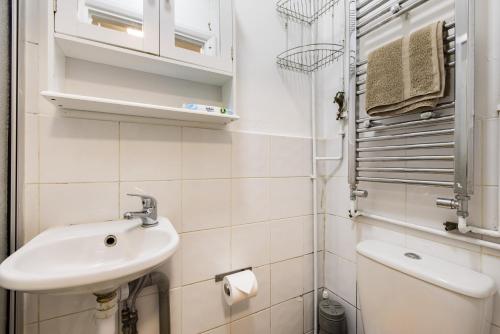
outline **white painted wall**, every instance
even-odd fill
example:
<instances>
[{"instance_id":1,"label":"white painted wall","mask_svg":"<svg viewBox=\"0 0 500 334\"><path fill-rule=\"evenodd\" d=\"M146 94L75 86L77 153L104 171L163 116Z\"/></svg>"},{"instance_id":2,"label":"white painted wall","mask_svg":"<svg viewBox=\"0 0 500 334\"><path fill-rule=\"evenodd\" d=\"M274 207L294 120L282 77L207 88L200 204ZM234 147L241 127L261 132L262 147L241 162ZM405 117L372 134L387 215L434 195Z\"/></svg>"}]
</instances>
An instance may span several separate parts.
<instances>
[{"instance_id":1,"label":"white painted wall","mask_svg":"<svg viewBox=\"0 0 500 334\"><path fill-rule=\"evenodd\" d=\"M287 38L284 23L276 13L274 2L265 0L253 1L235 0L237 45L237 87L238 113L243 119L231 126L231 130L266 132L276 133L293 136L310 136L310 82L308 77L302 74L293 73L281 70L276 67L276 56L287 48ZM290 41L295 45L308 34L295 25L291 25Z\"/></svg>"}]
</instances>

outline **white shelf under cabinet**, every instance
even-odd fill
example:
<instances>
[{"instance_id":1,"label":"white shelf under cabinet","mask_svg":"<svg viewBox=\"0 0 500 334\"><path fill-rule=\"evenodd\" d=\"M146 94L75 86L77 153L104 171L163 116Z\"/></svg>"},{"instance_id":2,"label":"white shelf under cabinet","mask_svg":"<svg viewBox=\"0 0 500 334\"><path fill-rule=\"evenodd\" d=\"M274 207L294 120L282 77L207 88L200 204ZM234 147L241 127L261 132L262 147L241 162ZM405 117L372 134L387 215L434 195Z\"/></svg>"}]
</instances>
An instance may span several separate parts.
<instances>
[{"instance_id":1,"label":"white shelf under cabinet","mask_svg":"<svg viewBox=\"0 0 500 334\"><path fill-rule=\"evenodd\" d=\"M42 91L40 94L53 104L60 108L65 109L104 113L111 114L133 116L156 118L175 120L198 122L203 122L217 124L226 124L239 119L239 116L216 113L210 113L202 111L194 111L189 109L166 106L141 103L119 100L88 96L49 91Z\"/></svg>"},{"instance_id":2,"label":"white shelf under cabinet","mask_svg":"<svg viewBox=\"0 0 500 334\"><path fill-rule=\"evenodd\" d=\"M88 40L59 33L54 34L55 41L66 57L75 58L97 63L120 67L144 72L162 75L197 82L219 86L223 86L233 78L232 73L206 67L146 53L115 46L99 42Z\"/></svg>"}]
</instances>

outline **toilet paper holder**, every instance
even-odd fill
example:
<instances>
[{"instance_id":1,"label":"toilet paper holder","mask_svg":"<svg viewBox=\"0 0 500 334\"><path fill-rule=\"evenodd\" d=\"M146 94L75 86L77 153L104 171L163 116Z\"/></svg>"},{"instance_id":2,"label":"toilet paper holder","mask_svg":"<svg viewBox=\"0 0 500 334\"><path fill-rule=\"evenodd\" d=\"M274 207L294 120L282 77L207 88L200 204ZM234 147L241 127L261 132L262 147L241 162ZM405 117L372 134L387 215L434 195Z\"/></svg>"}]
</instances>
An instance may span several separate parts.
<instances>
[{"instance_id":1,"label":"toilet paper holder","mask_svg":"<svg viewBox=\"0 0 500 334\"><path fill-rule=\"evenodd\" d=\"M219 282L223 280L226 276L230 275L247 270L252 270L252 267L247 267L245 268L239 269L223 273L215 275L215 282Z\"/></svg>"}]
</instances>

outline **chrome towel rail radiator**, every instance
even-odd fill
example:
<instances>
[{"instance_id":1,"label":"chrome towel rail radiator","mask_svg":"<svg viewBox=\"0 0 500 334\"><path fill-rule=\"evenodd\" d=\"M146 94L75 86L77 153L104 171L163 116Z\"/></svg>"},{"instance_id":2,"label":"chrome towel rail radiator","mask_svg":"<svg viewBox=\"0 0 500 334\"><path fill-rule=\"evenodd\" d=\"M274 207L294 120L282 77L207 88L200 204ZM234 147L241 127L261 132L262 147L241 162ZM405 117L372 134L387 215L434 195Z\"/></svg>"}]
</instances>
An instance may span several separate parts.
<instances>
[{"instance_id":1,"label":"chrome towel rail radiator","mask_svg":"<svg viewBox=\"0 0 500 334\"><path fill-rule=\"evenodd\" d=\"M357 214L357 198L369 196L367 191L361 189L364 182L445 187L453 189L454 198L438 198L435 203L439 206L457 210L459 221L458 227L463 232L467 232L468 202L473 192L474 98L474 0L455 0L455 17L444 21L444 46L447 81L446 95L435 109L425 112L394 116L370 117L364 113L364 100L367 65L367 60L359 58L360 39L369 37L390 22L420 6L430 0L351 0L347 9L350 22L350 37L345 49L350 53L351 67L349 82L349 181L351 192L351 217Z\"/></svg>"}]
</instances>

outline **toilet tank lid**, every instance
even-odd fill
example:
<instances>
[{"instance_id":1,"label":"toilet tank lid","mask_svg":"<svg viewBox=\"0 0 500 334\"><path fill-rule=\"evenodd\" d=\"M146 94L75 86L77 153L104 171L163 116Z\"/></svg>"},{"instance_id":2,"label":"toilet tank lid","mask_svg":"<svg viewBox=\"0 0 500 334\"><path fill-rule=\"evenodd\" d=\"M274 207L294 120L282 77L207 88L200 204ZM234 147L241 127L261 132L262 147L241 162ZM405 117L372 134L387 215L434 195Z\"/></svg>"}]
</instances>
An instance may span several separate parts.
<instances>
[{"instance_id":1,"label":"toilet tank lid","mask_svg":"<svg viewBox=\"0 0 500 334\"><path fill-rule=\"evenodd\" d=\"M490 277L483 274L461 266L409 249L374 240L361 241L357 246L357 252L361 255L406 274L457 293L476 298L486 298L492 296L495 292L495 283Z\"/></svg>"}]
</instances>

